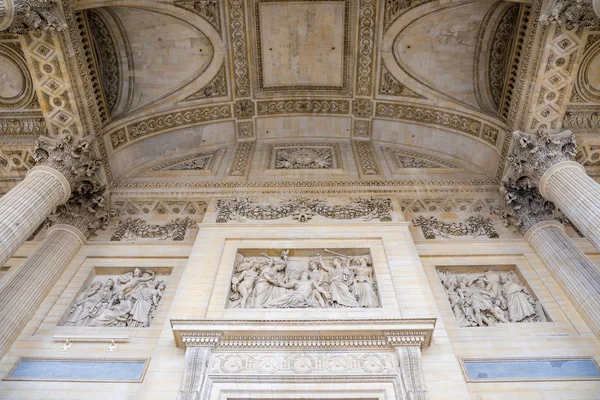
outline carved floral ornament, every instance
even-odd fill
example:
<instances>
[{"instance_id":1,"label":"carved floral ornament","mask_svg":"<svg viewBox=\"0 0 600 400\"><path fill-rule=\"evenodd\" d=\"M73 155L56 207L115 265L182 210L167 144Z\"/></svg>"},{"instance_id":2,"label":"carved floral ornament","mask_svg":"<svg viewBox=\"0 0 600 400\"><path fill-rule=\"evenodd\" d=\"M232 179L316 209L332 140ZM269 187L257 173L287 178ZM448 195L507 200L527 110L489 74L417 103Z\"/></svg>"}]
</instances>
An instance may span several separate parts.
<instances>
[{"instance_id":1,"label":"carved floral ornament","mask_svg":"<svg viewBox=\"0 0 600 400\"><path fill-rule=\"evenodd\" d=\"M559 25L565 25L568 27L581 26L595 28L600 27L600 4L597 4L597 0L551 0L543 11L540 17L540 22L546 25L551 23L555 23Z\"/></svg>"},{"instance_id":2,"label":"carved floral ornament","mask_svg":"<svg viewBox=\"0 0 600 400\"><path fill-rule=\"evenodd\" d=\"M388 222L392 220L391 215L392 207L390 198L383 198L374 197L370 198L355 198L345 205L329 205L327 200L316 198L300 198L285 200L276 205L270 204L262 204L251 198L218 199L216 223L226 223L230 221L242 222L247 219L254 220L274 220L291 217L300 222L306 222L316 215L330 219L344 220L361 219L368 221L377 219L382 222Z\"/></svg>"},{"instance_id":3,"label":"carved floral ornament","mask_svg":"<svg viewBox=\"0 0 600 400\"><path fill-rule=\"evenodd\" d=\"M489 238L498 238L499 236L494 227L494 223L491 218L478 215L469 217L463 222L445 222L434 216L426 217L421 215L412 221L413 225L421 228L423 235L425 239L435 239L439 236L446 238L453 236L468 236L475 237L486 236Z\"/></svg>"},{"instance_id":4,"label":"carved floral ornament","mask_svg":"<svg viewBox=\"0 0 600 400\"><path fill-rule=\"evenodd\" d=\"M66 28L66 24L57 16L61 14L56 0L0 0L0 31L6 31L10 33L21 35L30 31L47 30L55 30L60 31Z\"/></svg>"}]
</instances>

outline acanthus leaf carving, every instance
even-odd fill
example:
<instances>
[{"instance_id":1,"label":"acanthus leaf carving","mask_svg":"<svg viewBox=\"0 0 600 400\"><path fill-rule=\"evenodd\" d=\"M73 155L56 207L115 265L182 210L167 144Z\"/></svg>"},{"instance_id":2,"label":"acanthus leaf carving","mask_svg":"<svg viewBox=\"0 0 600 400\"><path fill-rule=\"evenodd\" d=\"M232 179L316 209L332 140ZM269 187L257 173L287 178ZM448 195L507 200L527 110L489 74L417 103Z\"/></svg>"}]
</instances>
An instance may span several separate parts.
<instances>
[{"instance_id":1,"label":"acanthus leaf carving","mask_svg":"<svg viewBox=\"0 0 600 400\"><path fill-rule=\"evenodd\" d=\"M196 222L187 216L186 218L178 218L164 225L159 225L149 224L140 218L133 219L129 218L119 221L110 240L115 241L142 239L152 239L165 240L171 237L173 241L184 241L187 230L195 226Z\"/></svg>"},{"instance_id":2,"label":"acanthus leaf carving","mask_svg":"<svg viewBox=\"0 0 600 400\"><path fill-rule=\"evenodd\" d=\"M560 25L565 25L568 27L578 26L595 28L600 27L600 16L595 13L592 2L594 0L551 0L542 12L540 18L540 22L545 25L553 23Z\"/></svg>"},{"instance_id":3,"label":"acanthus leaf carving","mask_svg":"<svg viewBox=\"0 0 600 400\"><path fill-rule=\"evenodd\" d=\"M470 236L474 237L485 236L489 238L498 238L499 236L494 227L494 223L491 218L478 215L469 217L463 222L445 222L434 216L425 217L421 215L412 221L413 225L421 228L425 239L436 239L438 235L446 238L453 236Z\"/></svg>"},{"instance_id":4,"label":"acanthus leaf carving","mask_svg":"<svg viewBox=\"0 0 600 400\"><path fill-rule=\"evenodd\" d=\"M4 11L8 10L9 14L3 15L4 19L0 19L0 31L6 31L13 34L22 35L30 31L50 30L61 31L66 28L66 24L61 20L57 0L2 0L2 4Z\"/></svg>"},{"instance_id":5,"label":"acanthus leaf carving","mask_svg":"<svg viewBox=\"0 0 600 400\"><path fill-rule=\"evenodd\" d=\"M283 201L279 205L261 204L250 198L218 199L216 223L225 223L231 221L241 221L245 219L258 220L275 220L288 217L292 217L300 222L305 222L317 215L330 219L350 220L360 218L367 221L377 219L382 222L391 222L392 207L390 198L358 198L345 205L329 205L326 200L315 198L300 198Z\"/></svg>"}]
</instances>

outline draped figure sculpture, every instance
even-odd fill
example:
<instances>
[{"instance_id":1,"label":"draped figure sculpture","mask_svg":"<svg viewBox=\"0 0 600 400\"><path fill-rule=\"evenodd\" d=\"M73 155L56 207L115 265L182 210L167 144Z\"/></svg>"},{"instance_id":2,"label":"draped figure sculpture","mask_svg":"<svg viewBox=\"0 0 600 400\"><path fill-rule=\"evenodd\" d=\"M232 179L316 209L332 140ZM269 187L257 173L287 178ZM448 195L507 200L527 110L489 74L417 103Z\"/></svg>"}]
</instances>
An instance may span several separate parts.
<instances>
[{"instance_id":1,"label":"draped figure sculpture","mask_svg":"<svg viewBox=\"0 0 600 400\"><path fill-rule=\"evenodd\" d=\"M326 249L322 250L334 256L326 261L321 254L315 250L316 256L309 255L311 250L304 249L301 256L296 253L290 259L290 250L281 251L279 257L272 257L262 252L260 256L244 256L238 252L231 281L228 308L360 308L372 308L381 306L370 255L354 255L348 256Z\"/></svg>"}]
</instances>

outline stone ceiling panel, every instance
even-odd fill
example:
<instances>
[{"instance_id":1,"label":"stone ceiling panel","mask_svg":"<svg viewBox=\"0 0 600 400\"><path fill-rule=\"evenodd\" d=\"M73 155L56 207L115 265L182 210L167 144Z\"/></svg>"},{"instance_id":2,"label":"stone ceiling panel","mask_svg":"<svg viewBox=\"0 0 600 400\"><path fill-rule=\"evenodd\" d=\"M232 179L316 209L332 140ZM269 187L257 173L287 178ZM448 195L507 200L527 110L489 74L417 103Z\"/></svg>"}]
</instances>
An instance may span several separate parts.
<instances>
[{"instance_id":1,"label":"stone ceiling panel","mask_svg":"<svg viewBox=\"0 0 600 400\"><path fill-rule=\"evenodd\" d=\"M252 4L254 53L255 77L255 96L282 95L301 95L307 92L329 94L348 94L350 90L350 33L350 0L322 1L255 0Z\"/></svg>"}]
</instances>

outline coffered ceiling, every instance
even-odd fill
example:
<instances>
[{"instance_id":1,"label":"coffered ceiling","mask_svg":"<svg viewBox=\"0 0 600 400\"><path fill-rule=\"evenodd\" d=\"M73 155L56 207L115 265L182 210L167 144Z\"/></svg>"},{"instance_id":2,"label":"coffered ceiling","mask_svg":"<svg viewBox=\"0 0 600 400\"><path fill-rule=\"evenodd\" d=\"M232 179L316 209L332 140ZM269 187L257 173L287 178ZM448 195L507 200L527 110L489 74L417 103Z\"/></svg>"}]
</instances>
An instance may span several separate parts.
<instances>
[{"instance_id":1,"label":"coffered ceiling","mask_svg":"<svg viewBox=\"0 0 600 400\"><path fill-rule=\"evenodd\" d=\"M131 0L78 0L75 7L82 20L82 35L92 43L107 116L101 137L110 184L115 187L155 182L202 182L258 180L397 179L498 179L502 172L507 136L506 112L511 101L512 77L531 8L529 4L499 1L355 0L182 0L167 1ZM3 40L0 46L0 68L7 77L0 86L0 101L4 110L11 107L30 108L30 121L41 116L29 74L24 74L18 41ZM597 101L599 88L592 70L597 69L599 45L587 52L581 64L585 70L577 82L581 101ZM284 148L282 155L311 167L277 167L274 149ZM331 156L336 168L314 168L321 160L305 161L308 155ZM573 75L580 69L578 60Z\"/></svg>"}]
</instances>

